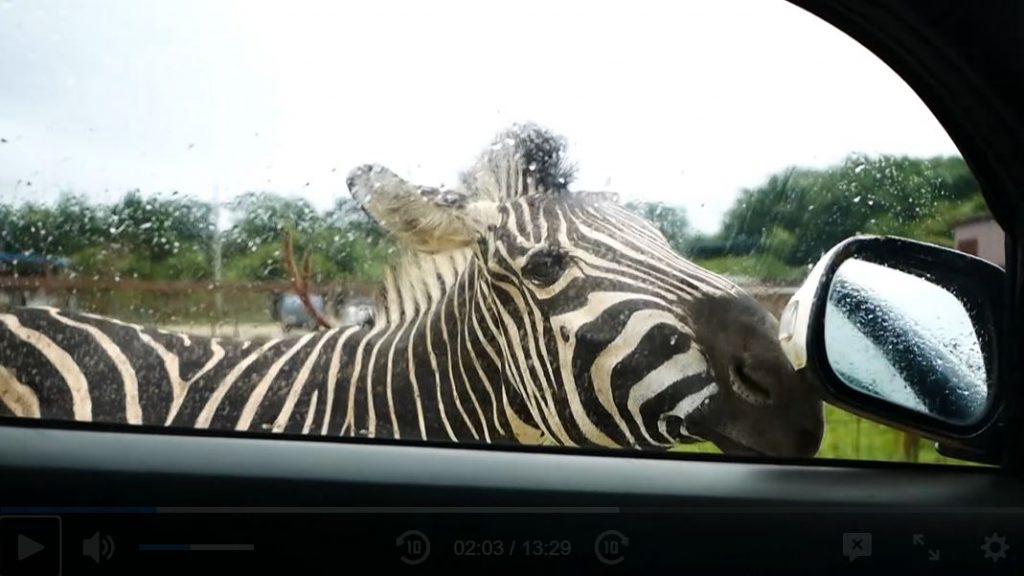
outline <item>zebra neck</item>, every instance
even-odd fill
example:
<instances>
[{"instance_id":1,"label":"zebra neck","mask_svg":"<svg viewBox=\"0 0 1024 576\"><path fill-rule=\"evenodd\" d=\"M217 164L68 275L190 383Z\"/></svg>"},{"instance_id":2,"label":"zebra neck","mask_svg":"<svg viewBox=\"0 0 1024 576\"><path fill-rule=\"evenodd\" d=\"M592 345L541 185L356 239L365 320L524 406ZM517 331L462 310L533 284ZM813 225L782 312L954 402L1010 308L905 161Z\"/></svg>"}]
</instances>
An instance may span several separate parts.
<instances>
[{"instance_id":1,"label":"zebra neck","mask_svg":"<svg viewBox=\"0 0 1024 576\"><path fill-rule=\"evenodd\" d=\"M366 437L468 442L536 442L538 431L529 424L528 410L514 391L507 389L503 375L498 331L476 277L475 266L468 266L444 294L430 305L420 307L417 313L400 319L383 319L371 328L340 330L332 337L343 343L338 369L328 371L339 379L332 387L344 397L336 398L330 433Z\"/></svg>"}]
</instances>

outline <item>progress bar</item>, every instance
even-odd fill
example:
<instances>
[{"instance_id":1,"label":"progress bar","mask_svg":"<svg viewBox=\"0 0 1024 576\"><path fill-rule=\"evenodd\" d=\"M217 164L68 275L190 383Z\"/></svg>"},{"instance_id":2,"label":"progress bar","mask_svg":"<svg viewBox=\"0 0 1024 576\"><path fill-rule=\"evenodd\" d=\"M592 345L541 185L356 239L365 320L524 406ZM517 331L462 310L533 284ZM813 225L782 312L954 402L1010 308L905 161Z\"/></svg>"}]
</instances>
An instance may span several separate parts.
<instances>
[{"instance_id":1,"label":"progress bar","mask_svg":"<svg viewBox=\"0 0 1024 576\"><path fill-rule=\"evenodd\" d=\"M614 514L622 512L619 507L572 506L413 506L387 507L365 506L318 507L274 506L221 507L215 506L165 507L58 507L35 506L31 507L0 507L0 514L374 514L526 514Z\"/></svg>"},{"instance_id":2,"label":"progress bar","mask_svg":"<svg viewBox=\"0 0 1024 576\"><path fill-rule=\"evenodd\" d=\"M240 506L134 507L73 507L31 506L0 506L0 515L102 515L125 514L223 514L228 515L251 514L355 514L366 515L457 514L594 514L598 515L627 514L749 513L754 512L769 514L876 514L883 513L900 515L909 514L1024 515L1024 506L871 506L828 505L800 506L759 506L755 505L727 506L704 505L700 506L625 507L611 506L411 506L385 507L363 506Z\"/></svg>"},{"instance_id":3,"label":"progress bar","mask_svg":"<svg viewBox=\"0 0 1024 576\"><path fill-rule=\"evenodd\" d=\"M254 544L139 544L138 551L156 551L160 552L175 551L254 551Z\"/></svg>"}]
</instances>

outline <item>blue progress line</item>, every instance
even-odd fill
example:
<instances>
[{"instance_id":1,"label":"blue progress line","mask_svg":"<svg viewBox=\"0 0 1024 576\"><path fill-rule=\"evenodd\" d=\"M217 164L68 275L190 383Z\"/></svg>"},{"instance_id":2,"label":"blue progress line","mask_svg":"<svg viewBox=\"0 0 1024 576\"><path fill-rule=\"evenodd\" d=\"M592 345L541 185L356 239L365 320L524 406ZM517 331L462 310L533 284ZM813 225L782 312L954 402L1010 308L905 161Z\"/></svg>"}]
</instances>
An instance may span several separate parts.
<instances>
[{"instance_id":1,"label":"blue progress line","mask_svg":"<svg viewBox=\"0 0 1024 576\"><path fill-rule=\"evenodd\" d=\"M254 544L179 544L139 544L138 549L141 551L254 551Z\"/></svg>"},{"instance_id":2,"label":"blue progress line","mask_svg":"<svg viewBox=\"0 0 1024 576\"><path fill-rule=\"evenodd\" d=\"M152 514L157 513L157 507L125 507L121 506L109 507L104 507L100 506L92 507L87 506L81 507L28 507L6 506L0 508L0 514L141 514Z\"/></svg>"},{"instance_id":3,"label":"blue progress line","mask_svg":"<svg viewBox=\"0 0 1024 576\"><path fill-rule=\"evenodd\" d=\"M138 549L141 551L189 551L192 547L188 544L139 544Z\"/></svg>"}]
</instances>

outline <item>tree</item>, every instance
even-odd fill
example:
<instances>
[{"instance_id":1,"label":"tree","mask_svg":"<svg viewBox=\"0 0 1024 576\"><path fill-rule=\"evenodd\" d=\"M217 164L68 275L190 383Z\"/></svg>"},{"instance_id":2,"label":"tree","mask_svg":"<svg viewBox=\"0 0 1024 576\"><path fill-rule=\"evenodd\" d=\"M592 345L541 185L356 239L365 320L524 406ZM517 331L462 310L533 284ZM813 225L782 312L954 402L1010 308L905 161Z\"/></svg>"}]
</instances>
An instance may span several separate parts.
<instances>
[{"instance_id":1,"label":"tree","mask_svg":"<svg viewBox=\"0 0 1024 576\"><path fill-rule=\"evenodd\" d=\"M314 281L352 277L366 279L378 277L392 243L381 228L350 198L339 198L331 209L321 215L307 200L288 198L272 193L259 192L243 194L231 204L238 218L225 236L225 270L228 278L243 279L283 279L287 277L280 248L286 230L291 231L297 259L309 254L315 275Z\"/></svg>"},{"instance_id":2,"label":"tree","mask_svg":"<svg viewBox=\"0 0 1024 576\"><path fill-rule=\"evenodd\" d=\"M5 251L33 253L50 256L68 256L86 247L94 245L107 236L106 223L107 215L104 209L90 203L82 196L64 192L53 205L31 201L18 206L0 205L0 249Z\"/></svg>"},{"instance_id":3,"label":"tree","mask_svg":"<svg viewBox=\"0 0 1024 576\"><path fill-rule=\"evenodd\" d=\"M134 250L145 252L155 259L162 259L178 252L184 246L209 245L214 227L212 206L191 198L180 198L175 194L168 198L158 196L144 198L136 189L125 195L121 201L112 207L110 215L110 233L116 243L125 245Z\"/></svg>"},{"instance_id":4,"label":"tree","mask_svg":"<svg viewBox=\"0 0 1024 576\"><path fill-rule=\"evenodd\" d=\"M658 202L631 201L624 204L627 209L648 220L660 230L674 250L682 254L686 251L689 238L689 223L684 207L671 206Z\"/></svg>"},{"instance_id":5,"label":"tree","mask_svg":"<svg viewBox=\"0 0 1024 576\"><path fill-rule=\"evenodd\" d=\"M852 235L863 233L897 234L915 237L922 233L931 241L952 242L952 218L982 206L979 188L964 161L946 157L923 159L886 155L874 157L854 153L838 165L824 170L803 169L792 167L772 176L761 186L743 191L724 219L718 240L728 245L726 252L732 254L770 253L789 265L802 265L814 262L834 244ZM922 222L932 222L926 230L919 227Z\"/></svg>"},{"instance_id":6,"label":"tree","mask_svg":"<svg viewBox=\"0 0 1024 576\"><path fill-rule=\"evenodd\" d=\"M241 195L231 202L229 208L235 216L235 222L225 235L224 256L234 256L247 252L254 252L261 246L268 244L279 245L285 228L292 230L296 238L296 244L300 245L303 239L318 231L322 226L321 216L307 200L299 198L290 198L268 192L249 192Z\"/></svg>"}]
</instances>

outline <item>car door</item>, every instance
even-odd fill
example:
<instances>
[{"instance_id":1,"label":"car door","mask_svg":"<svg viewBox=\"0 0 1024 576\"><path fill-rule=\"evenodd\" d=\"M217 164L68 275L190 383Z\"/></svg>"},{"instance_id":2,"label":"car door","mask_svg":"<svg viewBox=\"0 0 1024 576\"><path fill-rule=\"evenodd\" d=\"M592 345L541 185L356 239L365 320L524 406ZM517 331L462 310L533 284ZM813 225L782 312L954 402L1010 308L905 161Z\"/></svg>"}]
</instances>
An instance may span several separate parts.
<instances>
[{"instance_id":1,"label":"car door","mask_svg":"<svg viewBox=\"0 0 1024 576\"><path fill-rule=\"evenodd\" d=\"M932 573L1020 573L1022 529L1019 235L1022 207L1019 10L1010 5L838 1L690 5L382 6L171 4L99 12L65 5L9 5L6 76L17 79L0 145L1 177L11 192L0 209L5 253L67 256L82 269L54 279L21 272L0 276L0 285L72 293L82 309L114 322L55 311L4 312L0 362L0 574L127 573L218 569L336 573L368 561L385 570L720 571L731 573L808 573L901 570ZM855 403L822 368L796 370L778 387L787 324L784 312L798 285L819 286L809 270L834 246L863 231L954 246L954 228L973 211L989 214L999 238L999 331L984 430L960 436L900 410L892 399ZM563 127L581 162L576 172L559 163L563 148L545 148L523 165L523 189L569 187L603 197L622 192L622 211L600 235L589 204L531 226L508 225L561 209L497 196L480 199L510 172L445 173L479 150L502 151L490 130L523 114ZM689 294L739 289L752 300L718 296L680 320L648 309L608 337L544 307L553 293L601 277L596 293L651 289L636 301L668 297L658 258L677 262ZM384 294L367 321L283 335L262 318L268 295L339 280ZM144 376L180 366L179 381L202 383L221 358L235 358L190 420L147 421L161 401L188 415L188 390L161 400ZM470 310L437 295L487 273L493 282L469 294L495 315L465 316L429 338L427 309ZM696 370L686 354L699 349L713 379L674 397L650 428L643 425L657 383ZM540 385L560 369L559 345L576 345L563 368L591 375L592 397ZM442 255L421 278L388 271L383 261L409 247ZM643 356L627 352L680 325L647 353L670 368L634 377L635 393L612 389ZM71 392L62 418L37 417L75 383L90 391L94 418L79 419ZM472 354L445 354L477 334L517 326ZM346 335L380 334L352 352L352 368L334 363ZM325 387L277 388L271 372L301 383L322 373ZM417 383L446 383L406 393L391 384L402 369ZM147 192L101 193L104 183L146 182ZM479 232L459 259L442 256L469 231ZM577 315L601 299L582 291L571 298ZM536 239L560 228L562 250L546 249ZM835 156L836 150L877 144L882 152ZM620 418L600 421L593 413L618 401ZM643 441L659 431L677 434L669 447ZM846 370L874 362L894 366L881 350ZM620 356L578 352L619 343ZM82 196L51 194L65 184L91 191ZM391 169L348 170L365 161L387 163ZM274 404L276 419L265 416L256 392ZM471 258L490 265L461 276ZM346 406L332 426L326 406ZM510 202L501 220L488 203ZM644 251L627 246L656 235Z\"/></svg>"}]
</instances>

